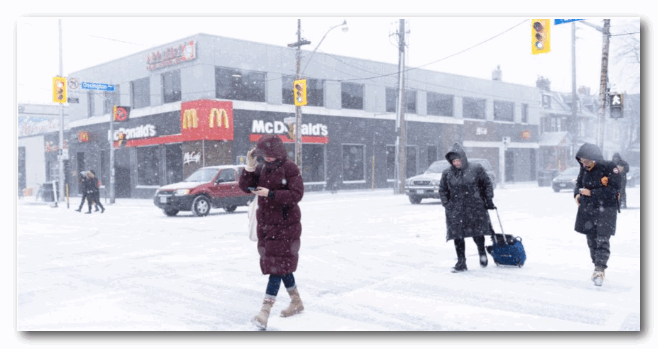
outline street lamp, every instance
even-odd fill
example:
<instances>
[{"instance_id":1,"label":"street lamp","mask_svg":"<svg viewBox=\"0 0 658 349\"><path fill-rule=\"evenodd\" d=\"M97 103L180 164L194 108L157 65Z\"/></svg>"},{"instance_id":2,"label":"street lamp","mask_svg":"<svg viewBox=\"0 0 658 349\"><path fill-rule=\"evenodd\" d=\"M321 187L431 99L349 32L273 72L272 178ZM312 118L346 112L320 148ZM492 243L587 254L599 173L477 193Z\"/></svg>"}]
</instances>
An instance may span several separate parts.
<instances>
[{"instance_id":1,"label":"street lamp","mask_svg":"<svg viewBox=\"0 0 658 349\"><path fill-rule=\"evenodd\" d=\"M299 169L301 175L303 171L302 164L302 148L301 135L302 117L301 106L296 106L295 138L295 162ZM301 20L298 18L298 30L297 32L298 38L297 42L287 45L290 47L297 47L296 64L296 80L300 79L301 48L302 45L310 44L311 42L307 40L302 40L301 35ZM345 19L342 23L330 28L324 35L309 57L304 68L304 70L322 42L329 32L334 29L342 26L345 33L348 29L346 21Z\"/></svg>"}]
</instances>

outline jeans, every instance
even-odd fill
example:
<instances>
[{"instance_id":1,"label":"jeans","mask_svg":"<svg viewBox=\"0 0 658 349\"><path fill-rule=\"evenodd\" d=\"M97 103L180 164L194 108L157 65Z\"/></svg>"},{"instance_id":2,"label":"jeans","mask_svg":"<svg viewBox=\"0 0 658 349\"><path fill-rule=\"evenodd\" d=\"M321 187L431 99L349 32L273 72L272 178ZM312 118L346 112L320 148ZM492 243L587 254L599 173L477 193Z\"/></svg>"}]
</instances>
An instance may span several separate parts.
<instances>
[{"instance_id":1,"label":"jeans","mask_svg":"<svg viewBox=\"0 0 658 349\"><path fill-rule=\"evenodd\" d=\"M596 267L607 268L607 262L610 256L610 236L606 235L591 234L587 234L587 243L590 251L590 255L593 263Z\"/></svg>"},{"instance_id":2,"label":"jeans","mask_svg":"<svg viewBox=\"0 0 658 349\"><path fill-rule=\"evenodd\" d=\"M295 285L294 274L290 273L285 275L270 275L266 291L266 294L275 298L278 293L282 279L286 289L292 289Z\"/></svg>"}]
</instances>

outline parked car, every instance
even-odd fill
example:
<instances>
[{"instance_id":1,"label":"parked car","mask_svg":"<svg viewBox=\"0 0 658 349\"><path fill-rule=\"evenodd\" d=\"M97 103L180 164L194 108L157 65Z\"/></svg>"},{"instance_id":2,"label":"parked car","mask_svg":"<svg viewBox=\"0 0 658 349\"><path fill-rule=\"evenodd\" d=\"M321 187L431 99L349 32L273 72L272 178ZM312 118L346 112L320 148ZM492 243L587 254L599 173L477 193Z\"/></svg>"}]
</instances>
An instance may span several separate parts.
<instances>
[{"instance_id":1,"label":"parked car","mask_svg":"<svg viewBox=\"0 0 658 349\"><path fill-rule=\"evenodd\" d=\"M626 175L627 183L627 187L633 187L637 185L640 185L640 167L632 166L629 171Z\"/></svg>"},{"instance_id":2,"label":"parked car","mask_svg":"<svg viewBox=\"0 0 658 349\"><path fill-rule=\"evenodd\" d=\"M440 160L432 163L428 169L423 174L409 178L405 183L405 194L408 195L409 199L412 204L419 204L423 199L428 198L440 199L439 192L439 186L442 174L444 170L450 167L448 160ZM494 188L496 187L496 177L493 169L488 160L477 158L468 158L469 164L476 163L482 165L493 184Z\"/></svg>"},{"instance_id":3,"label":"parked car","mask_svg":"<svg viewBox=\"0 0 658 349\"><path fill-rule=\"evenodd\" d=\"M167 216L174 216L180 211L192 211L195 216L204 216L208 214L211 208L222 208L229 213L235 211L238 206L247 206L255 195L244 193L238 186L239 177L245 166L229 165L222 166L211 166L198 169L182 182L167 185L159 188L156 192L153 199L155 206L162 209Z\"/></svg>"},{"instance_id":4,"label":"parked car","mask_svg":"<svg viewBox=\"0 0 658 349\"><path fill-rule=\"evenodd\" d=\"M557 175L552 181L552 188L556 193L564 189L568 189L573 191L575 187L577 178L581 167L572 167L564 170Z\"/></svg>"}]
</instances>

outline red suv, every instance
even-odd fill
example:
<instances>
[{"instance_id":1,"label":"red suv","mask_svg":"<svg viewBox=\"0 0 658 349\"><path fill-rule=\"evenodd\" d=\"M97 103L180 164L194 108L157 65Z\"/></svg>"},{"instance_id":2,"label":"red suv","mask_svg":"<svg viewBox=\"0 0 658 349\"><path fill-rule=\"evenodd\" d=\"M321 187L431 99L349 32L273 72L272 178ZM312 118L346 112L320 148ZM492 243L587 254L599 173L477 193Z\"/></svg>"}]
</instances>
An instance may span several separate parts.
<instances>
[{"instance_id":1,"label":"red suv","mask_svg":"<svg viewBox=\"0 0 658 349\"><path fill-rule=\"evenodd\" d=\"M204 216L208 214L211 208L222 208L227 212L234 212L238 206L247 206L255 195L244 193L238 186L239 177L245 166L225 165L223 166L213 166L200 168L182 182L171 184L161 187L157 190L153 199L156 206L162 209L167 216L174 216L180 211L192 211L195 216Z\"/></svg>"}]
</instances>

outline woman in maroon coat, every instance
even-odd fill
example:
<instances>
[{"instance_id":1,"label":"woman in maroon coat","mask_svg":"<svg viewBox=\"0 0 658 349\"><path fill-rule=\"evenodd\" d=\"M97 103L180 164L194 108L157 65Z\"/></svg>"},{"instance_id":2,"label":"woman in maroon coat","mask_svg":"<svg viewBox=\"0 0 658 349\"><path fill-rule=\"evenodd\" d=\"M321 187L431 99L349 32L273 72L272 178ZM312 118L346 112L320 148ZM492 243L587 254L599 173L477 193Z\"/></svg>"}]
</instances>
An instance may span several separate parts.
<instances>
[{"instance_id":1,"label":"woman in maroon coat","mask_svg":"<svg viewBox=\"0 0 658 349\"><path fill-rule=\"evenodd\" d=\"M300 247L301 225L301 213L298 203L304 195L304 184L298 168L293 162L287 159L287 152L279 136L265 136L258 141L256 148L249 151L247 155L247 165L240 178L239 185L243 191L255 193L258 197L257 223L258 250L260 257L260 266L262 273L270 275L265 297L261 311L252 321L259 328L264 330L282 280L292 300L290 305L280 313L282 317L291 316L300 312L304 309L292 274L297 268ZM262 161L257 165L257 159Z\"/></svg>"}]
</instances>

